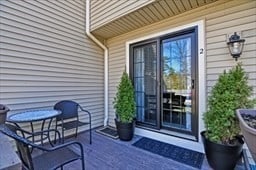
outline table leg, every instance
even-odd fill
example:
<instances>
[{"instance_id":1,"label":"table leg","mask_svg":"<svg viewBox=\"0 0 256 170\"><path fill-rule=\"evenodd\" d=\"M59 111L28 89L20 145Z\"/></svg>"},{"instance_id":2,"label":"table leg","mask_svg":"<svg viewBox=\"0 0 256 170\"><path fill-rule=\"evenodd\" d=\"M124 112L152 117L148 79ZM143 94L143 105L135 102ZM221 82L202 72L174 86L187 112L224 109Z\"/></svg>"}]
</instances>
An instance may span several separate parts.
<instances>
[{"instance_id":1,"label":"table leg","mask_svg":"<svg viewBox=\"0 0 256 170\"><path fill-rule=\"evenodd\" d=\"M47 128L48 129L45 128L45 124L46 120L44 120L42 121L41 130L42 134L41 132L41 138L40 142L41 140L41 145L45 144L44 143L44 139L48 139L50 145L53 147L54 145L51 140L50 137L50 131L49 130L51 129L51 126L53 118L50 118L49 121ZM45 129L49 131L46 132L44 130ZM46 136L46 138L43 137Z\"/></svg>"},{"instance_id":2,"label":"table leg","mask_svg":"<svg viewBox=\"0 0 256 170\"><path fill-rule=\"evenodd\" d=\"M40 142L41 140L41 145L43 145L44 135L44 131L43 133L44 130L45 120L42 121L41 130L41 138ZM48 134L47 137L48 139Z\"/></svg>"},{"instance_id":3,"label":"table leg","mask_svg":"<svg viewBox=\"0 0 256 170\"><path fill-rule=\"evenodd\" d=\"M31 129L32 137L32 142L35 143L34 131L33 122L30 122Z\"/></svg>"},{"instance_id":4,"label":"table leg","mask_svg":"<svg viewBox=\"0 0 256 170\"><path fill-rule=\"evenodd\" d=\"M50 133L48 130L47 134L47 137L51 146L53 147L54 145L50 139ZM49 120L48 129L49 130L50 130L53 118L52 118ZM55 131L55 133L56 133L56 132Z\"/></svg>"}]
</instances>

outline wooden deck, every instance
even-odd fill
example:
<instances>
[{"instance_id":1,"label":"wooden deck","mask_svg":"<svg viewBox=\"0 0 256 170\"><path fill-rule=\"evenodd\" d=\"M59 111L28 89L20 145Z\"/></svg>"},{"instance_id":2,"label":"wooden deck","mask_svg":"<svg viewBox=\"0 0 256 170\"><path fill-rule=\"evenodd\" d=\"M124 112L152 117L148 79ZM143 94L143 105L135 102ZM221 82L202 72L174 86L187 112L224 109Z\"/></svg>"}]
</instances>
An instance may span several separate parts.
<instances>
[{"instance_id":1,"label":"wooden deck","mask_svg":"<svg viewBox=\"0 0 256 170\"><path fill-rule=\"evenodd\" d=\"M140 149L130 145L142 137L136 135L131 142L125 142L118 140L113 139L97 133L93 129L92 138L92 145L89 144L89 133L87 132L82 133L76 138L70 138L66 140L76 140L82 143L84 147L85 157L85 164L87 170L195 170L196 168L180 163L175 161ZM77 170L81 169L80 161L76 161L65 166L64 170ZM209 170L211 169L208 165L205 158L201 170ZM238 169L242 168L235 168Z\"/></svg>"}]
</instances>

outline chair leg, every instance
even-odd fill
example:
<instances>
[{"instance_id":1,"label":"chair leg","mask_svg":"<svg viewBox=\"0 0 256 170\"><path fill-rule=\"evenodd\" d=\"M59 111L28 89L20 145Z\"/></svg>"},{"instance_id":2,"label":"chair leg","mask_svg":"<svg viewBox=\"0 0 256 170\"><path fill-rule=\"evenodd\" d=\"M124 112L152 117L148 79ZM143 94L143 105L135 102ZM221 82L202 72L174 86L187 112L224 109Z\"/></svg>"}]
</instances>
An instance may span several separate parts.
<instances>
[{"instance_id":1,"label":"chair leg","mask_svg":"<svg viewBox=\"0 0 256 170\"><path fill-rule=\"evenodd\" d=\"M56 133L55 131L54 138L54 144L56 144ZM57 124L56 122L55 129L57 132Z\"/></svg>"},{"instance_id":2,"label":"chair leg","mask_svg":"<svg viewBox=\"0 0 256 170\"><path fill-rule=\"evenodd\" d=\"M85 170L85 165L84 160L81 160L82 166L82 170Z\"/></svg>"},{"instance_id":3,"label":"chair leg","mask_svg":"<svg viewBox=\"0 0 256 170\"><path fill-rule=\"evenodd\" d=\"M63 126L64 122L62 117L62 143L64 143L64 124Z\"/></svg>"},{"instance_id":4,"label":"chair leg","mask_svg":"<svg viewBox=\"0 0 256 170\"><path fill-rule=\"evenodd\" d=\"M80 145L81 151L81 158L82 170L85 170L85 166L84 159L85 161L84 156L84 150L82 146L83 145Z\"/></svg>"},{"instance_id":5,"label":"chair leg","mask_svg":"<svg viewBox=\"0 0 256 170\"><path fill-rule=\"evenodd\" d=\"M90 125L90 130L89 128L90 134L90 144L92 144L92 137L91 126L91 122Z\"/></svg>"},{"instance_id":6,"label":"chair leg","mask_svg":"<svg viewBox=\"0 0 256 170\"><path fill-rule=\"evenodd\" d=\"M76 127L75 137L77 138L78 130L78 124Z\"/></svg>"},{"instance_id":7,"label":"chair leg","mask_svg":"<svg viewBox=\"0 0 256 170\"><path fill-rule=\"evenodd\" d=\"M90 144L92 144L92 138L91 125L91 115L89 113L89 129L90 133L89 131L90 135Z\"/></svg>"}]
</instances>

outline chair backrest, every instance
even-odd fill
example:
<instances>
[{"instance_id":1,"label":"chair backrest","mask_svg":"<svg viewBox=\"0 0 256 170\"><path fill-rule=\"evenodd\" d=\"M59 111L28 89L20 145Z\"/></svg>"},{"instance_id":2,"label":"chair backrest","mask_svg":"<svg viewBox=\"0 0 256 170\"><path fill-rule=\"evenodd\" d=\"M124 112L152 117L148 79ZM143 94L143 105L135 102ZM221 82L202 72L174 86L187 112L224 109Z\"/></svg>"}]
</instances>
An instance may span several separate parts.
<instances>
[{"instance_id":1,"label":"chair backrest","mask_svg":"<svg viewBox=\"0 0 256 170\"><path fill-rule=\"evenodd\" d=\"M0 132L1 132L6 135L14 139L15 140L17 149L21 160L24 167L25 168L30 170L34 170L33 165L31 154L31 150L30 152L29 146L31 143L31 142L24 138L18 135L17 136L16 130L17 132L17 127L13 126L14 125L5 124L1 124L0 127Z\"/></svg>"},{"instance_id":2,"label":"chair backrest","mask_svg":"<svg viewBox=\"0 0 256 170\"><path fill-rule=\"evenodd\" d=\"M54 105L54 109L59 110L62 112L61 115L57 116L57 120L66 119L77 117L78 117L78 108L79 104L73 101L69 100L64 100L59 102Z\"/></svg>"}]
</instances>

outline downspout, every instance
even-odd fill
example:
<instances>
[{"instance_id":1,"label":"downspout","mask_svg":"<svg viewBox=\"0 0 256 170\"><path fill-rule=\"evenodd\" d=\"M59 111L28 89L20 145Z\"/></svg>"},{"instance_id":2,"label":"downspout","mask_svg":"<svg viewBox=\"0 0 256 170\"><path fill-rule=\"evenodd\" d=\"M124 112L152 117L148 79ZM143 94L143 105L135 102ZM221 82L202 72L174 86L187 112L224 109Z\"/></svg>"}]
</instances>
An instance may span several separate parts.
<instances>
[{"instance_id":1,"label":"downspout","mask_svg":"<svg viewBox=\"0 0 256 170\"><path fill-rule=\"evenodd\" d=\"M86 32L87 36L91 39L104 50L104 126L107 126L108 122L108 51L107 47L103 44L95 37L90 32L90 0L86 0Z\"/></svg>"}]
</instances>

